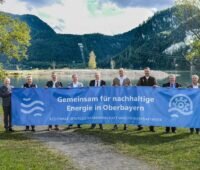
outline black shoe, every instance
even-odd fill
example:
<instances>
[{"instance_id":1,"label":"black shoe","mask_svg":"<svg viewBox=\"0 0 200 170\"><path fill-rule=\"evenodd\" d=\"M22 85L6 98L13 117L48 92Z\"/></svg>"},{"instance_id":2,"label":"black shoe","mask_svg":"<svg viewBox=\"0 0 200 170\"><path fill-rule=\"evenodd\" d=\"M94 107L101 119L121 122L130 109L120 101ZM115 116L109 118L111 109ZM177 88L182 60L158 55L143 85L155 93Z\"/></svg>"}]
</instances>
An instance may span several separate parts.
<instances>
[{"instance_id":1,"label":"black shoe","mask_svg":"<svg viewBox=\"0 0 200 170\"><path fill-rule=\"evenodd\" d=\"M65 129L68 130L72 129L71 128L71 126L69 126Z\"/></svg>"},{"instance_id":2,"label":"black shoe","mask_svg":"<svg viewBox=\"0 0 200 170\"><path fill-rule=\"evenodd\" d=\"M101 130L103 130L103 127L98 128Z\"/></svg>"},{"instance_id":3,"label":"black shoe","mask_svg":"<svg viewBox=\"0 0 200 170\"><path fill-rule=\"evenodd\" d=\"M148 130L151 132L155 132L155 130L153 129Z\"/></svg>"},{"instance_id":4,"label":"black shoe","mask_svg":"<svg viewBox=\"0 0 200 170\"><path fill-rule=\"evenodd\" d=\"M143 130L143 127L139 127L138 126L137 131Z\"/></svg>"},{"instance_id":5,"label":"black shoe","mask_svg":"<svg viewBox=\"0 0 200 170\"><path fill-rule=\"evenodd\" d=\"M199 134L199 131L196 131L196 134Z\"/></svg>"},{"instance_id":6,"label":"black shoe","mask_svg":"<svg viewBox=\"0 0 200 170\"><path fill-rule=\"evenodd\" d=\"M96 128L92 126L88 129L93 129Z\"/></svg>"},{"instance_id":7,"label":"black shoe","mask_svg":"<svg viewBox=\"0 0 200 170\"><path fill-rule=\"evenodd\" d=\"M35 132L35 129L33 127L31 131L34 132Z\"/></svg>"},{"instance_id":8,"label":"black shoe","mask_svg":"<svg viewBox=\"0 0 200 170\"><path fill-rule=\"evenodd\" d=\"M114 125L113 129L111 130L117 130L118 129L117 125Z\"/></svg>"},{"instance_id":9,"label":"black shoe","mask_svg":"<svg viewBox=\"0 0 200 170\"><path fill-rule=\"evenodd\" d=\"M56 126L54 130L59 131L59 128L57 127Z\"/></svg>"},{"instance_id":10,"label":"black shoe","mask_svg":"<svg viewBox=\"0 0 200 170\"><path fill-rule=\"evenodd\" d=\"M48 127L47 131L52 131L52 127Z\"/></svg>"},{"instance_id":11,"label":"black shoe","mask_svg":"<svg viewBox=\"0 0 200 170\"><path fill-rule=\"evenodd\" d=\"M29 128L25 128L24 132L25 131L29 131Z\"/></svg>"},{"instance_id":12,"label":"black shoe","mask_svg":"<svg viewBox=\"0 0 200 170\"><path fill-rule=\"evenodd\" d=\"M10 127L9 132L13 132L15 131L11 128Z\"/></svg>"},{"instance_id":13,"label":"black shoe","mask_svg":"<svg viewBox=\"0 0 200 170\"><path fill-rule=\"evenodd\" d=\"M176 131L172 131L172 133L176 133Z\"/></svg>"},{"instance_id":14,"label":"black shoe","mask_svg":"<svg viewBox=\"0 0 200 170\"><path fill-rule=\"evenodd\" d=\"M126 132L127 128L125 125L123 130L125 130Z\"/></svg>"}]
</instances>

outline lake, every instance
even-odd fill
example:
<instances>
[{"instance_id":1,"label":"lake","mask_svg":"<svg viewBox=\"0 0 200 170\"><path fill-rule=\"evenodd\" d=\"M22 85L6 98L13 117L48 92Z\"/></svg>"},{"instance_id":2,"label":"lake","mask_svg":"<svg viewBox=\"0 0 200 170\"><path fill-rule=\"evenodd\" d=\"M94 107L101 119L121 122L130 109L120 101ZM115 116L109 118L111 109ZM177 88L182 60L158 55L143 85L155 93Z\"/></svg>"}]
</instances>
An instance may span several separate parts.
<instances>
[{"instance_id":1,"label":"lake","mask_svg":"<svg viewBox=\"0 0 200 170\"><path fill-rule=\"evenodd\" d=\"M177 82L181 84L182 84L183 87L187 87L191 82L191 75L189 71L166 71L167 73L172 74L177 74ZM43 87L45 86L47 81L51 79L50 76L48 76L34 75L33 77L34 83L38 85L38 87ZM17 76L11 78L12 84L13 85L16 87L20 87L24 84L26 76ZM59 75L58 78L63 84L65 88L71 81L71 76ZM80 77L79 80L81 82L85 85L83 86L88 86L90 79L84 78L85 77ZM107 82L107 85L111 85L112 81L112 79L115 77L110 77L110 79L109 80L107 76L105 80L103 76L102 78ZM161 85L164 83L166 83L168 81L165 77L165 79L157 80L158 84ZM130 78L131 80L133 85L135 85L137 83L138 79L131 79L131 76Z\"/></svg>"}]
</instances>

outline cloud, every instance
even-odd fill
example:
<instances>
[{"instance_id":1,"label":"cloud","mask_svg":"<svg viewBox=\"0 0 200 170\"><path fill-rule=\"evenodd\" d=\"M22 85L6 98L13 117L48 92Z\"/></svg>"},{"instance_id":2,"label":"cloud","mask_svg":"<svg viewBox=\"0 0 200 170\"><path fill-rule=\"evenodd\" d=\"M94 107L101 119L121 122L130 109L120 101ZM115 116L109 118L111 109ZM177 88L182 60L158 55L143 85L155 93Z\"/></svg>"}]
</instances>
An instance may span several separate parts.
<instances>
[{"instance_id":1,"label":"cloud","mask_svg":"<svg viewBox=\"0 0 200 170\"><path fill-rule=\"evenodd\" d=\"M17 1L25 2L26 3L28 8L33 7L41 7L57 4L62 4L62 0L19 0Z\"/></svg>"},{"instance_id":2,"label":"cloud","mask_svg":"<svg viewBox=\"0 0 200 170\"><path fill-rule=\"evenodd\" d=\"M111 2L115 4L121 8L133 7L150 8L155 8L162 9L173 5L174 4L174 0L97 0L99 4L99 6L100 6L105 3L111 3Z\"/></svg>"},{"instance_id":3,"label":"cloud","mask_svg":"<svg viewBox=\"0 0 200 170\"><path fill-rule=\"evenodd\" d=\"M39 17L45 22L53 28L54 28L57 33L74 34L102 33L104 34L111 35L125 32L130 30L136 27L142 23L154 14L159 8L161 6L169 5L171 0L12 0L8 0L4 4L0 6L0 10L16 14L31 14L35 15ZM134 6L133 1L137 4ZM159 1L163 2L163 5L159 2Z\"/></svg>"}]
</instances>

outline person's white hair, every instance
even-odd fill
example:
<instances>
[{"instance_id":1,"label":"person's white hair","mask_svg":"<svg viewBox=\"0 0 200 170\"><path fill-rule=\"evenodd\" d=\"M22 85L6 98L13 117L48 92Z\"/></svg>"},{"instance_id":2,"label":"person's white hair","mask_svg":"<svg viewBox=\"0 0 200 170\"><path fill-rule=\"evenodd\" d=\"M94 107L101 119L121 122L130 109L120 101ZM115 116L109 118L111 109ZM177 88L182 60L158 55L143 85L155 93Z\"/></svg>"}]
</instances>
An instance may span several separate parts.
<instances>
[{"instance_id":1,"label":"person's white hair","mask_svg":"<svg viewBox=\"0 0 200 170\"><path fill-rule=\"evenodd\" d=\"M78 78L78 74L77 73L73 73L72 75L72 79L74 76L77 76Z\"/></svg>"},{"instance_id":2,"label":"person's white hair","mask_svg":"<svg viewBox=\"0 0 200 170\"><path fill-rule=\"evenodd\" d=\"M32 75L29 75L25 78L28 79L32 79Z\"/></svg>"},{"instance_id":3,"label":"person's white hair","mask_svg":"<svg viewBox=\"0 0 200 170\"><path fill-rule=\"evenodd\" d=\"M199 81L199 76L197 75L192 75L192 78L197 78Z\"/></svg>"},{"instance_id":4,"label":"person's white hair","mask_svg":"<svg viewBox=\"0 0 200 170\"><path fill-rule=\"evenodd\" d=\"M4 79L4 83L6 81L10 81L11 79L7 77L5 78Z\"/></svg>"},{"instance_id":5,"label":"person's white hair","mask_svg":"<svg viewBox=\"0 0 200 170\"><path fill-rule=\"evenodd\" d=\"M176 78L176 75L175 74L171 74L170 73L169 78Z\"/></svg>"}]
</instances>

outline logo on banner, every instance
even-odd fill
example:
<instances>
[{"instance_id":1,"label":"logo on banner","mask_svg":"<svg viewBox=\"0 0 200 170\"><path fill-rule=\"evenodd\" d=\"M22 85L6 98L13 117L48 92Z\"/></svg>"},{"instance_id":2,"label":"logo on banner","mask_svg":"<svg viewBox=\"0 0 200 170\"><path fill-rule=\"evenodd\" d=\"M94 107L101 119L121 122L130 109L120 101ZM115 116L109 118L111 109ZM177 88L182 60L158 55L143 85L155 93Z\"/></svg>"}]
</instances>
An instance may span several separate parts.
<instances>
[{"instance_id":1,"label":"logo on banner","mask_svg":"<svg viewBox=\"0 0 200 170\"><path fill-rule=\"evenodd\" d=\"M38 100L34 101L31 101L31 98L23 98L23 103L19 104L21 105L21 110L20 110L23 114L28 115L32 115L36 117L38 117L42 116L42 115L44 111L44 104L43 102ZM29 102L28 104L26 103Z\"/></svg>"},{"instance_id":2,"label":"logo on banner","mask_svg":"<svg viewBox=\"0 0 200 170\"><path fill-rule=\"evenodd\" d=\"M172 114L171 117L175 117L175 118L177 117L178 119L179 115L177 114L180 114L184 116L187 116L192 114L193 112L193 103L191 99L187 96L183 94L179 94L174 96L170 99L169 106L169 110L167 111L171 112L175 112L175 114Z\"/></svg>"}]
</instances>

